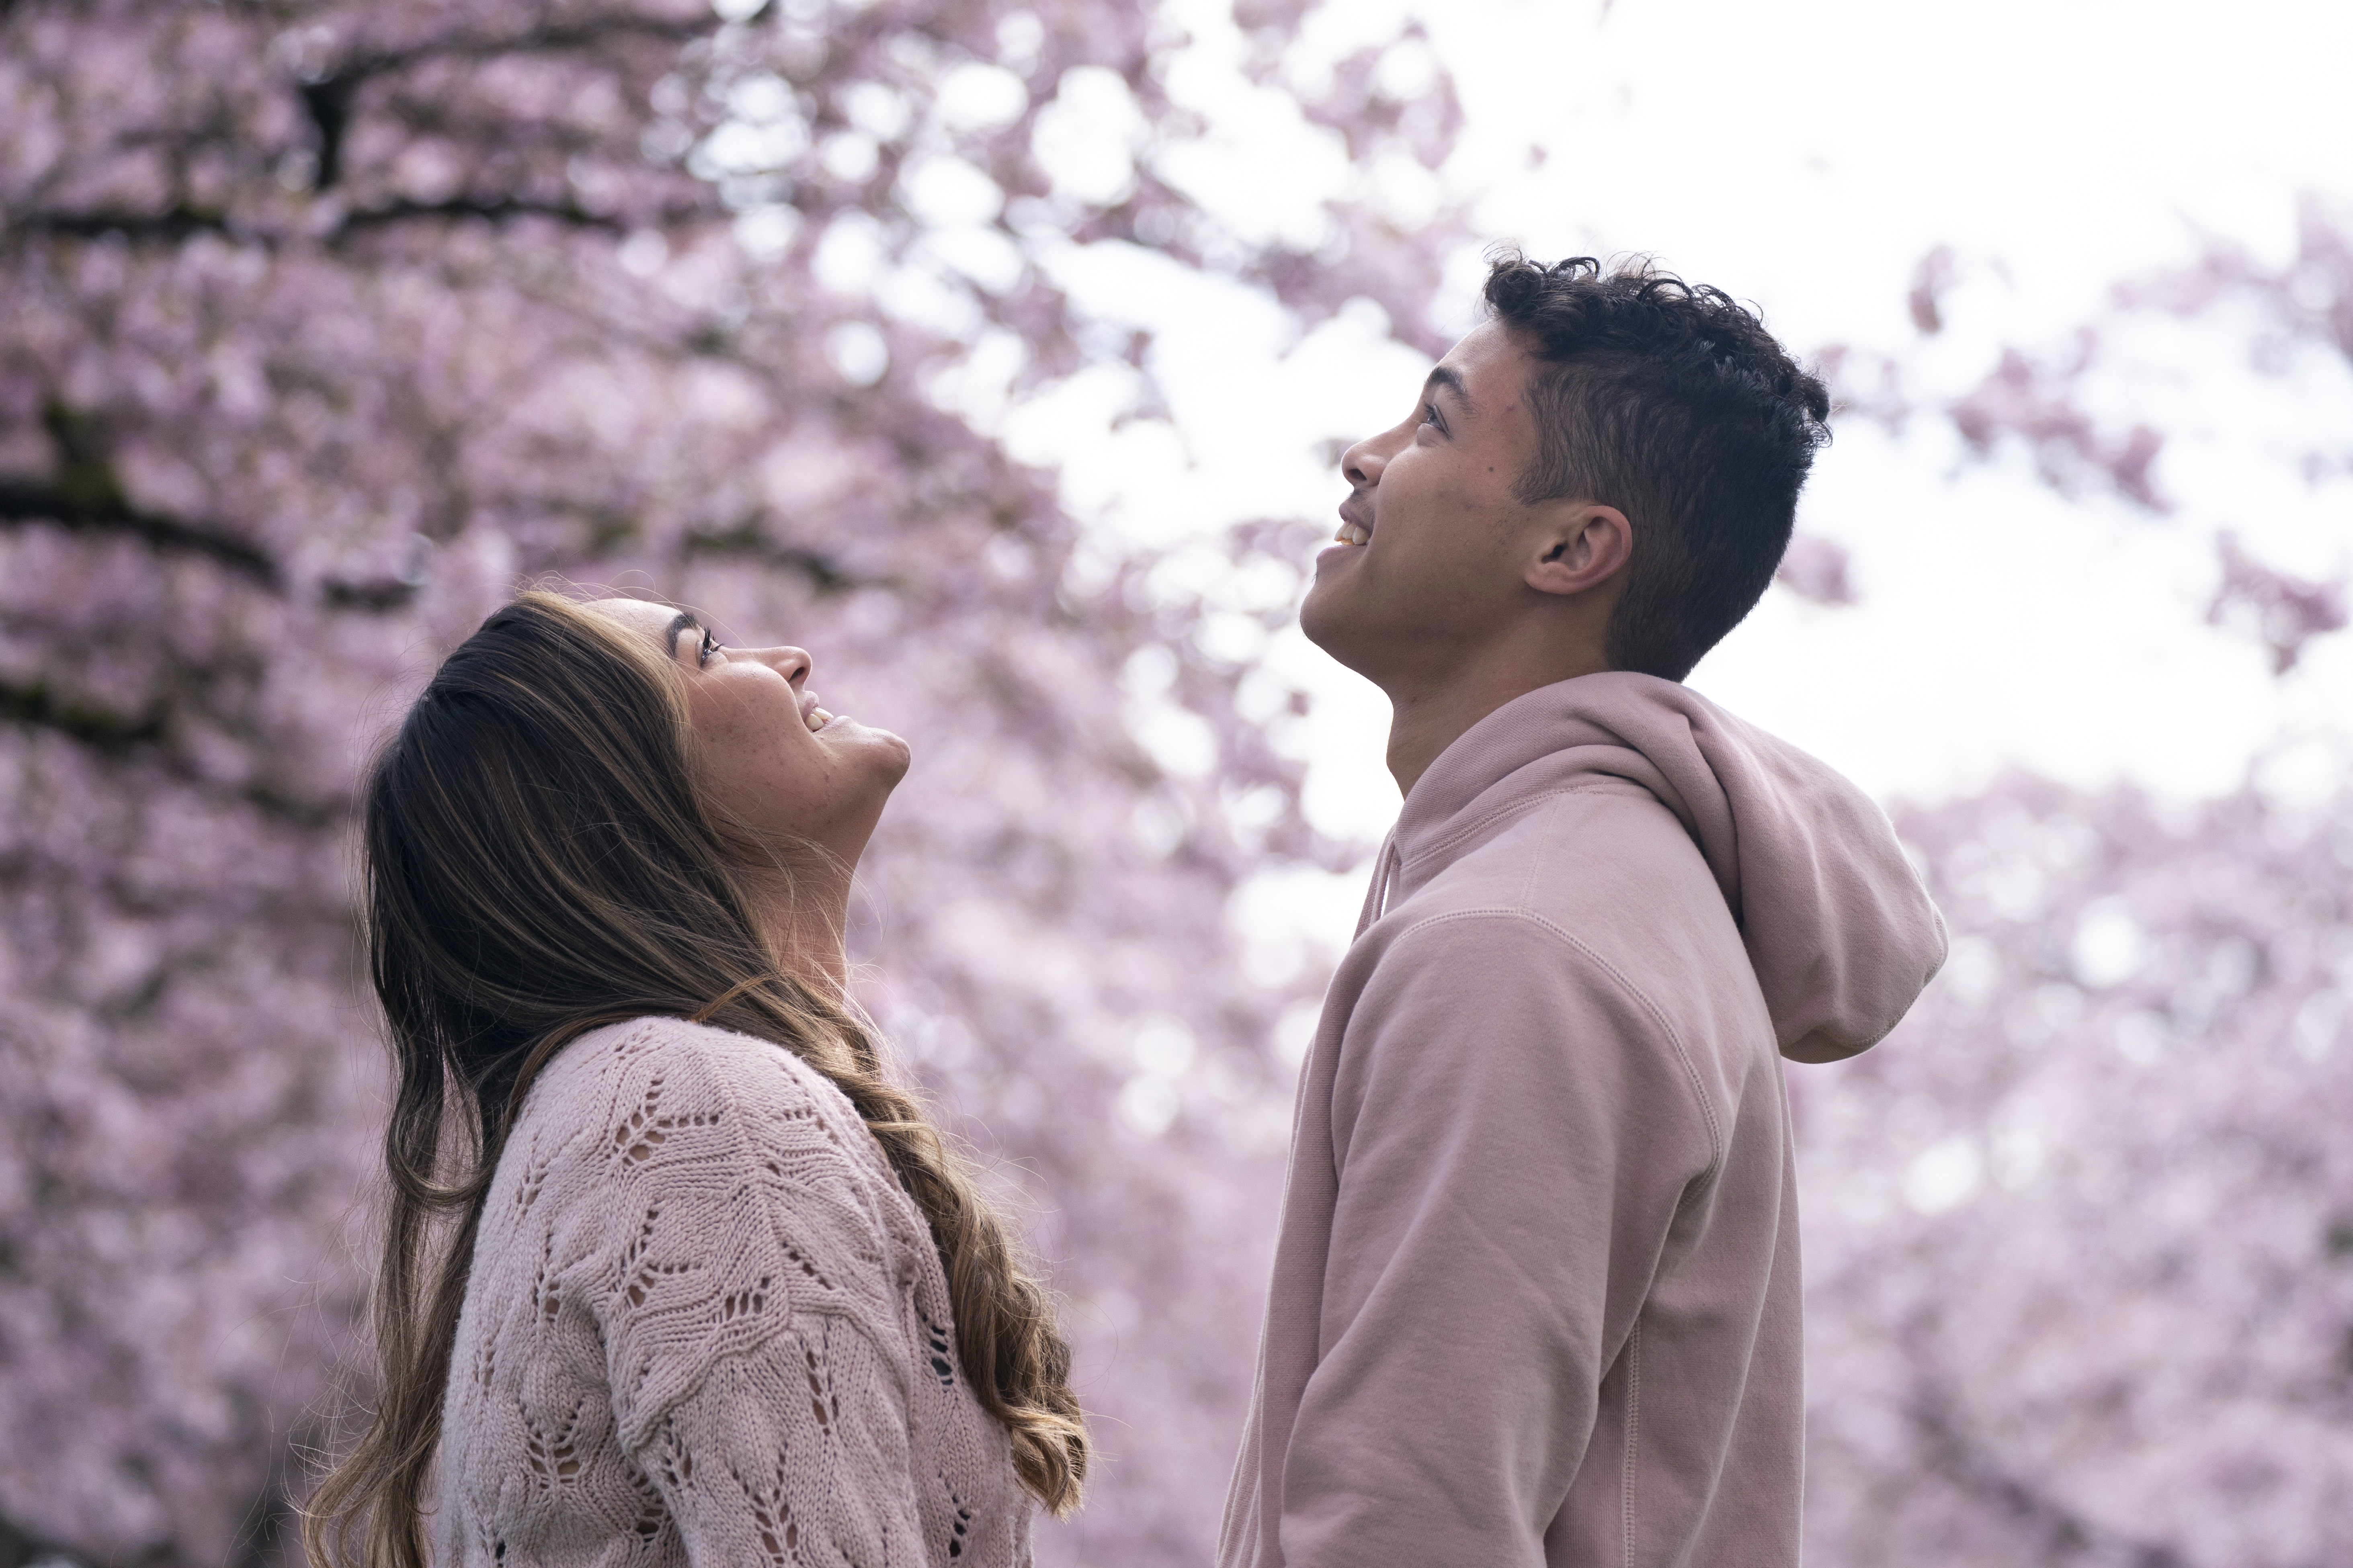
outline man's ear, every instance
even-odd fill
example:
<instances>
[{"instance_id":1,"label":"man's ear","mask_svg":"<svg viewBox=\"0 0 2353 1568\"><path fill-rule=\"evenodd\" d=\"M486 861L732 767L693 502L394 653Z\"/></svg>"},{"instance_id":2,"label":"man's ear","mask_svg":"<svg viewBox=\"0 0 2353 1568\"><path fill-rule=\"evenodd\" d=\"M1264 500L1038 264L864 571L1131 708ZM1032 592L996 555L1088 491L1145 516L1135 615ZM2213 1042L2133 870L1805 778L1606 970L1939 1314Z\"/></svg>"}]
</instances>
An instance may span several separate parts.
<instances>
[{"instance_id":1,"label":"man's ear","mask_svg":"<svg viewBox=\"0 0 2353 1568\"><path fill-rule=\"evenodd\" d=\"M1540 592L1565 595L1581 593L1603 584L1624 568L1633 548L1633 531L1624 513L1613 507L1591 501L1577 500L1549 503L1545 507L1523 580Z\"/></svg>"}]
</instances>

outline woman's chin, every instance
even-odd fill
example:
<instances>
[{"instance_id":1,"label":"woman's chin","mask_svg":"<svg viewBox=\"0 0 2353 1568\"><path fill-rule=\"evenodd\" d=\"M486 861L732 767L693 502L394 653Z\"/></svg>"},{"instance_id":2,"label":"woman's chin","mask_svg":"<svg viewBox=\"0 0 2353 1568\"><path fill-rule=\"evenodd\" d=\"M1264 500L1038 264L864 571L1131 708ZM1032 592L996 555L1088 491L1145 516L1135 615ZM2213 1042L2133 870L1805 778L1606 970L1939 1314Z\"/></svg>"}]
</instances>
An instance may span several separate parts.
<instances>
[{"instance_id":1,"label":"woman's chin","mask_svg":"<svg viewBox=\"0 0 2353 1568\"><path fill-rule=\"evenodd\" d=\"M913 751L905 740L892 731L863 724L849 715L837 715L815 733L828 745L852 751L876 766L878 773L886 774L885 787L895 784L909 771Z\"/></svg>"}]
</instances>

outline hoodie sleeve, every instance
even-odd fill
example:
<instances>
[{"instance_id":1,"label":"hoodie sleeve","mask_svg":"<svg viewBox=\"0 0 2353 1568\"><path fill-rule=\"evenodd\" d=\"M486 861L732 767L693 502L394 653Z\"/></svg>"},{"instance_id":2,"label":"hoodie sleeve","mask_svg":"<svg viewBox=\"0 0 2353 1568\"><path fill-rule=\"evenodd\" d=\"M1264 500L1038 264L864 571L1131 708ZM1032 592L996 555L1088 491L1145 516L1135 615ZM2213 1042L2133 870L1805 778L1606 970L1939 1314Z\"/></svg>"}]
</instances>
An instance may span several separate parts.
<instances>
[{"instance_id":1,"label":"hoodie sleeve","mask_svg":"<svg viewBox=\"0 0 2353 1568\"><path fill-rule=\"evenodd\" d=\"M1402 932L1381 957L1350 1015L1332 1089L1331 1148L1337 1193L1322 1297L1318 1352L1283 1458L1282 1547L1287 1568L1335 1568L1381 1563L1542 1564L1545 1534L1566 1498L1594 1430L1599 1386L1630 1329L1687 1187L1713 1171L1716 1143L1690 1066L1660 1013L1584 945L1538 917L1500 911L1445 916Z\"/></svg>"}]
</instances>

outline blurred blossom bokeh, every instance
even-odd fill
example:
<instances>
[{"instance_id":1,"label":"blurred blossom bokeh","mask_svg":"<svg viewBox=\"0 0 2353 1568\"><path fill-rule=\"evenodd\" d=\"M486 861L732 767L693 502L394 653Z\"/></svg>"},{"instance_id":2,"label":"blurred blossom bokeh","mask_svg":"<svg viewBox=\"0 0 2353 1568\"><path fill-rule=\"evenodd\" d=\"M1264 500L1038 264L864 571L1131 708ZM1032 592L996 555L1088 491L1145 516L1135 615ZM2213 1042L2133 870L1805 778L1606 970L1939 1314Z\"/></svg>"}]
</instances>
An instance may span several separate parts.
<instances>
[{"instance_id":1,"label":"blurred blossom bokeh","mask_svg":"<svg viewBox=\"0 0 2353 1568\"><path fill-rule=\"evenodd\" d=\"M525 579L645 590L813 649L829 698L911 738L918 761L870 856L854 937L867 1006L1013 1200L1057 1274L1107 1463L1086 1512L1040 1531L1045 1563L1207 1561L1250 1381L1298 1050L1397 796L1379 763L1383 705L1303 644L1293 618L1348 439L1390 422L1471 312L1493 240L1546 256L1637 249L1746 299L1835 381L1841 408L1778 585L1693 684L1847 770L1885 798L1954 926L1951 966L1885 1046L1840 1068L1793 1069L1810 1268L1810 1560L2269 1568L2333 1560L2353 1532L2353 226L2346 12L2269 3L2219 15L2097 0L1971 5L1376 0L374 0L371 5L0 0L0 1564L275 1563L353 1366L385 1072L355 953L351 795L370 750L440 656Z\"/></svg>"}]
</instances>

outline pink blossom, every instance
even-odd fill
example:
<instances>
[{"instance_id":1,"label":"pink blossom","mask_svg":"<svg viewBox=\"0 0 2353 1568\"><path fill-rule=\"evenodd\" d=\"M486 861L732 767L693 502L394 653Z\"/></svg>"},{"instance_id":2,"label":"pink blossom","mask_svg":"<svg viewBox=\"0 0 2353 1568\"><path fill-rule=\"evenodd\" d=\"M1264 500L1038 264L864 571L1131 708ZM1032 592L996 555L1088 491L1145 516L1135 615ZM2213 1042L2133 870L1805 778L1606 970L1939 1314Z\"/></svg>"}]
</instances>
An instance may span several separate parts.
<instances>
[{"instance_id":1,"label":"pink blossom","mask_svg":"<svg viewBox=\"0 0 2353 1568\"><path fill-rule=\"evenodd\" d=\"M1799 533L1792 537L1774 577L1776 582L1804 599L1826 605L1852 605L1856 597L1849 578L1850 558L1843 547L1815 534Z\"/></svg>"},{"instance_id":2,"label":"pink blossom","mask_svg":"<svg viewBox=\"0 0 2353 1568\"><path fill-rule=\"evenodd\" d=\"M2279 571L2256 560L2241 546L2234 531L2223 531L2216 540L2222 573L2221 582L2206 613L2209 625L2231 625L2248 633L2270 650L2274 674L2284 674L2295 667L2306 643L2315 637L2344 629L2348 621L2345 578L2319 584Z\"/></svg>"}]
</instances>

